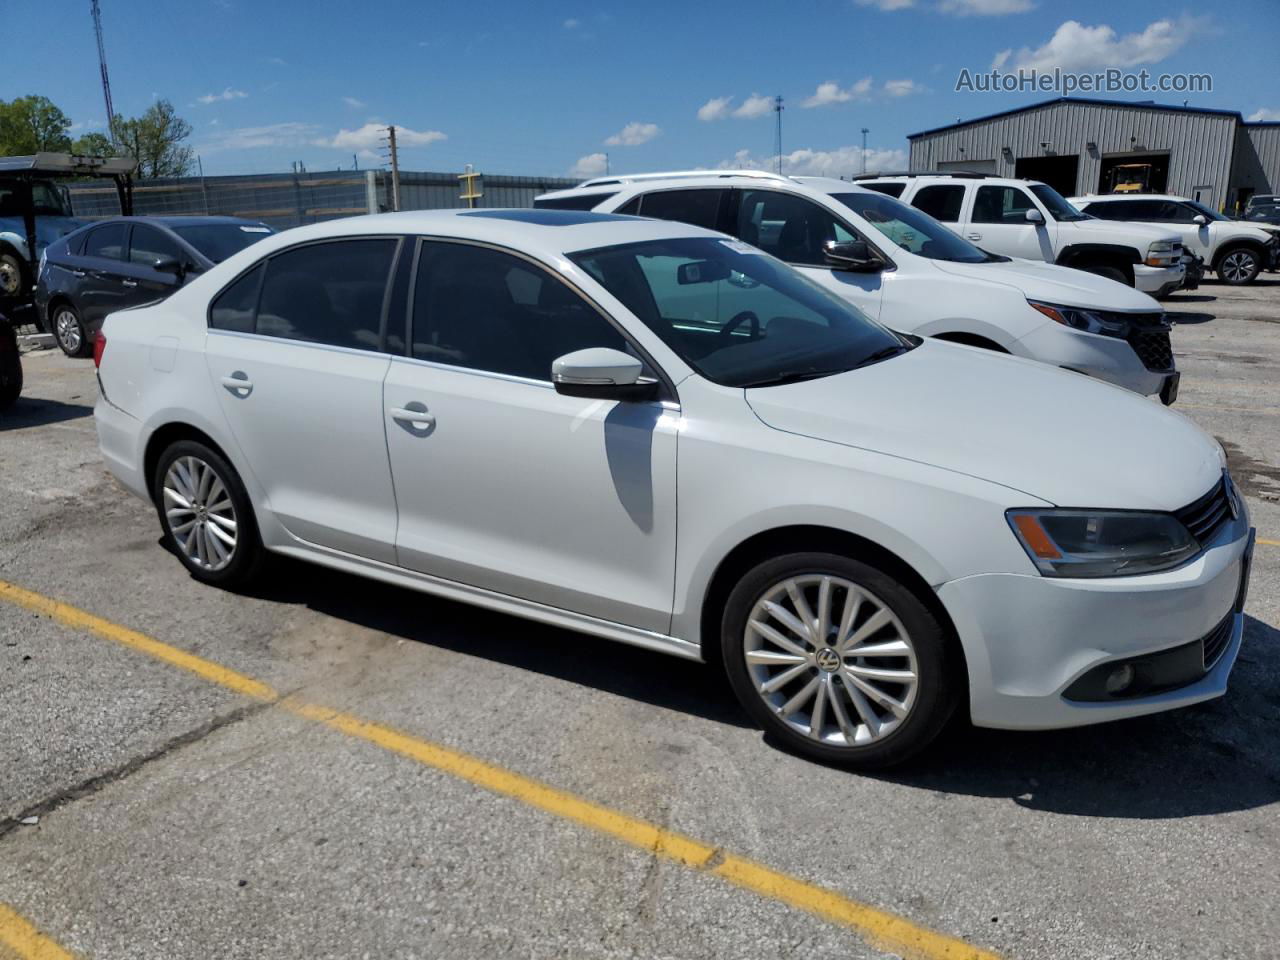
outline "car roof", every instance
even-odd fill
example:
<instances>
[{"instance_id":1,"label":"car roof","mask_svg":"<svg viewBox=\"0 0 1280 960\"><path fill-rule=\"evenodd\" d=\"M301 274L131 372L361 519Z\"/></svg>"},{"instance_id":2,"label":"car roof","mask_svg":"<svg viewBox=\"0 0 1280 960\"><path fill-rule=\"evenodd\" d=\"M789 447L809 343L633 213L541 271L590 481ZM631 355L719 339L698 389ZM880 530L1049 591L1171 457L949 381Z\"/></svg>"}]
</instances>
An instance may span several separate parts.
<instances>
[{"instance_id":1,"label":"car roof","mask_svg":"<svg viewBox=\"0 0 1280 960\"><path fill-rule=\"evenodd\" d=\"M546 193L539 196L538 200L571 197L599 196L602 200L623 191L644 192L657 189L676 188L681 189L742 187L747 186L753 189L767 189L794 190L798 188L809 188L825 193L858 191L863 189L853 182L830 177L777 175L754 171L707 171L679 172L667 175L655 174L644 174L621 177L605 183L600 179L588 181L576 187Z\"/></svg>"},{"instance_id":2,"label":"car roof","mask_svg":"<svg viewBox=\"0 0 1280 960\"><path fill-rule=\"evenodd\" d=\"M140 216L115 216L93 221L90 225L119 222L124 223L144 223L167 227L182 226L193 226L227 224L242 225L262 225L260 221L229 216L206 215L190 216L175 215L171 216L159 216L144 215Z\"/></svg>"},{"instance_id":3,"label":"car roof","mask_svg":"<svg viewBox=\"0 0 1280 960\"><path fill-rule=\"evenodd\" d=\"M633 242L688 237L721 237L719 233L691 225L649 218L566 210L482 208L478 209L410 211L343 218L294 228L264 239L243 252L260 257L274 250L314 240L358 236L407 234L474 240L513 248L549 258L578 251Z\"/></svg>"},{"instance_id":4,"label":"car roof","mask_svg":"<svg viewBox=\"0 0 1280 960\"><path fill-rule=\"evenodd\" d=\"M1176 195L1143 193L1135 193L1131 194L1110 194L1084 195L1068 198L1070 201L1104 202L1139 199L1144 200L1166 200L1178 202L1193 202L1188 198Z\"/></svg>"}]
</instances>

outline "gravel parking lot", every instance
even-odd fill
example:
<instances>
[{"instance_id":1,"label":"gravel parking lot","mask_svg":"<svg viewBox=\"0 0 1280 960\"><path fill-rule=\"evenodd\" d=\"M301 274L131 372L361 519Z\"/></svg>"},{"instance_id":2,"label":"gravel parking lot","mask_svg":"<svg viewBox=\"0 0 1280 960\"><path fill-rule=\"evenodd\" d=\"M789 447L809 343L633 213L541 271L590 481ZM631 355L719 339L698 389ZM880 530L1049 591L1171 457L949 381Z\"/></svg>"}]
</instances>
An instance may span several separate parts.
<instances>
[{"instance_id":1,"label":"gravel parking lot","mask_svg":"<svg viewBox=\"0 0 1280 960\"><path fill-rule=\"evenodd\" d=\"M93 426L94 367L47 349L27 354L25 398L0 423L0 930L46 946L50 958L411 957L661 958L756 957L1275 958L1280 932L1280 484L1280 279L1269 273L1250 288L1207 285L1169 300L1182 392L1176 408L1222 441L1259 532L1244 645L1227 698L1176 713L1056 734L979 731L958 723L913 766L881 776L854 775L787 755L750 726L711 669L298 564L282 564L258 593L242 596L199 586L161 549L155 512L117 487L99 460Z\"/></svg>"}]
</instances>

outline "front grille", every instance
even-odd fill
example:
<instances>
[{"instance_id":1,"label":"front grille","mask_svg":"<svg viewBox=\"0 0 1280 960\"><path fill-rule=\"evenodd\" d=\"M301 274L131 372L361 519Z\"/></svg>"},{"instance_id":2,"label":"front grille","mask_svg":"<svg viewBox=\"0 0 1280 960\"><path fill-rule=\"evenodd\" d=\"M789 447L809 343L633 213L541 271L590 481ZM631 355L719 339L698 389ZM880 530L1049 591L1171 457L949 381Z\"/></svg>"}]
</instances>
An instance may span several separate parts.
<instances>
[{"instance_id":1,"label":"front grille","mask_svg":"<svg viewBox=\"0 0 1280 960\"><path fill-rule=\"evenodd\" d=\"M1128 341L1146 368L1155 372L1165 372L1172 371L1174 364L1169 333L1165 327L1144 326L1134 323L1129 334Z\"/></svg>"},{"instance_id":2,"label":"front grille","mask_svg":"<svg viewBox=\"0 0 1280 960\"><path fill-rule=\"evenodd\" d=\"M1231 508L1225 473L1212 490L1189 505L1175 512L1175 516L1183 523L1201 546L1205 547L1211 542L1223 526L1231 520Z\"/></svg>"},{"instance_id":3,"label":"front grille","mask_svg":"<svg viewBox=\"0 0 1280 960\"><path fill-rule=\"evenodd\" d=\"M1230 641L1234 619L1234 611L1229 614L1208 634L1201 640L1202 648L1204 669L1207 671L1213 668L1224 653Z\"/></svg>"}]
</instances>

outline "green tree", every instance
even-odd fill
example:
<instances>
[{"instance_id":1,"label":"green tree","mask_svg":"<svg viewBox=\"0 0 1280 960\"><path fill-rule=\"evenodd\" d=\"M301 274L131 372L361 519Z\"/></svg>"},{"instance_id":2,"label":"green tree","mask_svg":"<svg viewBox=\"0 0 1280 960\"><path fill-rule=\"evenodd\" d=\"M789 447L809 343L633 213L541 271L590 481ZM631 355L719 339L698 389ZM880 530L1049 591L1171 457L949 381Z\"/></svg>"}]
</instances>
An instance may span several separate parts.
<instances>
[{"instance_id":1,"label":"green tree","mask_svg":"<svg viewBox=\"0 0 1280 960\"><path fill-rule=\"evenodd\" d=\"M84 135L78 139L72 144L70 150L74 155L108 157L115 155L117 149L108 136L97 132L92 132Z\"/></svg>"},{"instance_id":2,"label":"green tree","mask_svg":"<svg viewBox=\"0 0 1280 960\"><path fill-rule=\"evenodd\" d=\"M117 150L136 158L138 162L136 176L141 179L183 176L190 172L194 163L194 154L191 148L183 144L193 131L191 125L176 115L173 105L168 100L158 100L140 117L129 119L117 115L113 127Z\"/></svg>"},{"instance_id":3,"label":"green tree","mask_svg":"<svg viewBox=\"0 0 1280 960\"><path fill-rule=\"evenodd\" d=\"M68 132L71 122L59 108L43 96L32 95L18 98L8 102L0 101L0 155L13 156L27 155L42 151L68 151L72 145Z\"/></svg>"}]
</instances>

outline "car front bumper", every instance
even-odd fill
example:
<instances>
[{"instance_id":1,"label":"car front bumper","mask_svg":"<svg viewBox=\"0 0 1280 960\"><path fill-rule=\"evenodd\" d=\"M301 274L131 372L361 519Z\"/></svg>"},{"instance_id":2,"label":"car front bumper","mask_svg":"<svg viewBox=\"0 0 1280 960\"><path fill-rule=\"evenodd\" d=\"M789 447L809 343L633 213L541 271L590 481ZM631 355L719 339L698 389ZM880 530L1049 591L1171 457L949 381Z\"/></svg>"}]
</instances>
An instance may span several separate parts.
<instances>
[{"instance_id":1,"label":"car front bumper","mask_svg":"<svg viewBox=\"0 0 1280 960\"><path fill-rule=\"evenodd\" d=\"M1160 395L1172 374L1173 370L1151 370L1146 367L1128 340L1078 331L1051 321L1038 327L1026 336L1017 341L1013 352L1022 356L1088 375L1145 396Z\"/></svg>"},{"instance_id":2,"label":"car front bumper","mask_svg":"<svg viewBox=\"0 0 1280 960\"><path fill-rule=\"evenodd\" d=\"M1182 287L1186 278L1186 267L1181 263L1166 267L1153 267L1142 264L1134 265L1135 288L1154 297L1164 296Z\"/></svg>"},{"instance_id":3,"label":"car front bumper","mask_svg":"<svg viewBox=\"0 0 1280 960\"><path fill-rule=\"evenodd\" d=\"M1224 531L1214 545L1182 568L1144 576L1100 579L1061 579L1019 574L985 574L947 582L937 592L956 625L969 665L971 721L978 726L1012 729L1045 729L1078 726L1163 711L1223 696L1241 644L1244 616L1237 603L1243 599L1252 535L1245 515ZM1063 695L1077 679L1102 664L1161 653L1207 638L1229 617L1231 626L1225 649L1207 671L1183 685L1157 693L1097 701L1072 700Z\"/></svg>"}]
</instances>

